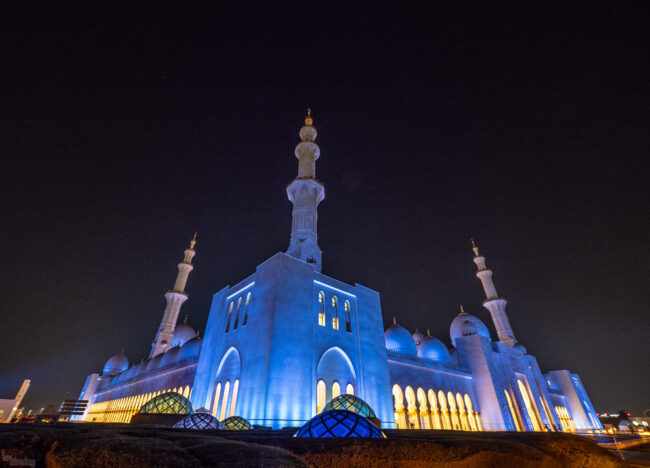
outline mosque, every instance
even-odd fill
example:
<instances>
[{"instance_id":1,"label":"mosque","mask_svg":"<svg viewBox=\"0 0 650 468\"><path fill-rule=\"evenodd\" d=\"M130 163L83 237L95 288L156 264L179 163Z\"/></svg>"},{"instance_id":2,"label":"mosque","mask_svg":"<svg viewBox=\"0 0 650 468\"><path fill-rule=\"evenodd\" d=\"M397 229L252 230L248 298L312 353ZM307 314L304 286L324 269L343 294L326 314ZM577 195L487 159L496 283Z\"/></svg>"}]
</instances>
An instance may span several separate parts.
<instances>
[{"instance_id":1,"label":"mosque","mask_svg":"<svg viewBox=\"0 0 650 468\"><path fill-rule=\"evenodd\" d=\"M101 372L89 375L78 399L88 400L88 410L76 420L102 422L127 422L152 397L171 390L188 397L195 408L204 408L220 420L237 414L255 425L274 427L299 426L320 412L331 399L341 394L354 394L372 406L382 427L474 431L578 431L603 429L579 376L565 369L542 373L537 361L515 337L506 313L506 300L498 294L484 255L473 245L475 267L486 297L483 306L490 312L498 336L494 341L484 322L461 309L450 325L451 348L434 336L412 333L395 323L384 331L379 293L360 284L349 285L321 273L322 254L317 241L317 205L326 197L323 183L316 179L315 168L321 151L316 143L317 132L309 112L299 133L301 141L295 146L299 174L285 189L293 206L290 242L286 253L279 252L258 266L250 276L214 294L203 339L187 323L177 323L181 307L188 298L185 289L195 253L196 234L185 251L173 289L165 294L166 306L147 360L132 366L123 351L109 358Z\"/></svg>"}]
</instances>

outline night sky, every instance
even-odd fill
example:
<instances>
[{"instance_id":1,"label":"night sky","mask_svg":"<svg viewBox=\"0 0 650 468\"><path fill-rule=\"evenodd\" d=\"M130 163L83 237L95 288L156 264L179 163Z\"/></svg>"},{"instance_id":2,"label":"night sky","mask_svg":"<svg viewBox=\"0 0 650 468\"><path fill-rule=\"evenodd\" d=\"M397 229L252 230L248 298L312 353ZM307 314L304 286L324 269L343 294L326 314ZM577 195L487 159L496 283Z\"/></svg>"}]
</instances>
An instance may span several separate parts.
<instances>
[{"instance_id":1,"label":"night sky","mask_svg":"<svg viewBox=\"0 0 650 468\"><path fill-rule=\"evenodd\" d=\"M214 6L189 12L186 1L172 9L156 2L137 10L131 5L106 10L82 4L40 7L9 1L0 6L2 49L0 116L2 171L0 397L12 397L25 377L33 381L24 404L31 409L77 396L88 373L100 371L107 358L124 348L132 363L147 357L183 252L196 229L200 236L181 317L204 332L212 294L247 277L263 260L288 247L292 210L284 189L298 172L294 150L307 107L312 107L321 153L316 173L327 189L319 209L319 237L325 275L380 291L385 326L395 317L404 327L426 329L449 344L449 325L460 305L486 322L496 336L473 265L470 238L474 236L492 271L517 337L545 370L568 369L580 375L598 412L625 408L636 414L650 407L649 232L648 158L650 154L649 2L591 2L564 2L542 8L531 3L402 2L373 8L349 3L324 10L307 1L284 9L269 5L237 10Z\"/></svg>"}]
</instances>

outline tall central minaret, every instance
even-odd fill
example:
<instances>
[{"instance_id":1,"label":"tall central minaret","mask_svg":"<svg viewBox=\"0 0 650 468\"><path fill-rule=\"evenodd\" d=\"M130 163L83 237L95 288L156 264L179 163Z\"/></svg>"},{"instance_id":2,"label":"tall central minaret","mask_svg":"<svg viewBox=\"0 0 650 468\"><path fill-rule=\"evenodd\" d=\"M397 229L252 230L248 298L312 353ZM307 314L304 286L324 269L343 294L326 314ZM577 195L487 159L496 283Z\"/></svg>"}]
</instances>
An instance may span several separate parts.
<instances>
[{"instance_id":1,"label":"tall central minaret","mask_svg":"<svg viewBox=\"0 0 650 468\"><path fill-rule=\"evenodd\" d=\"M480 280L484 289L487 299L483 302L483 306L490 311L500 342L509 346L515 346L517 342L508 319L505 309L507 302L506 300L498 296L497 292L492 279L492 271L487 268L485 262L485 257L480 255L478 248L472 238L472 245L475 256L473 260L478 268L476 275Z\"/></svg>"},{"instance_id":2,"label":"tall central minaret","mask_svg":"<svg viewBox=\"0 0 650 468\"><path fill-rule=\"evenodd\" d=\"M313 122L309 108L305 121L305 125L301 128L299 134L302 141L295 147L295 156L299 159L298 175L287 187L287 195L293 205L291 238L287 254L304 261L313 264L316 271L321 272L321 261L322 253L317 243L317 206L325 197L324 185L315 178L315 163L321 154L319 148L315 141L317 134L316 129L312 126Z\"/></svg>"},{"instance_id":3,"label":"tall central minaret","mask_svg":"<svg viewBox=\"0 0 650 468\"><path fill-rule=\"evenodd\" d=\"M188 299L188 295L184 291L189 274L193 269L192 260L196 253L194 249L197 235L196 232L190 243L190 247L184 251L184 258L182 262L178 264L178 274L173 289L165 294L165 298L167 302L158 332L152 346L150 358L167 351L171 346L177 320L182 304Z\"/></svg>"}]
</instances>

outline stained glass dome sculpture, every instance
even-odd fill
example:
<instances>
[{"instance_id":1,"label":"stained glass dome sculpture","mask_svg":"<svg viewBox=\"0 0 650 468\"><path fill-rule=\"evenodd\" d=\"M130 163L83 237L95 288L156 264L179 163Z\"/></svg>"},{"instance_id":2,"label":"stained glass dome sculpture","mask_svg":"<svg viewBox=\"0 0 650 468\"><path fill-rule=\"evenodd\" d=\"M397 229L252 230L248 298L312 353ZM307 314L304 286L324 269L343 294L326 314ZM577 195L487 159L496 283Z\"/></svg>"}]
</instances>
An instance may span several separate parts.
<instances>
[{"instance_id":1,"label":"stained glass dome sculpture","mask_svg":"<svg viewBox=\"0 0 650 468\"><path fill-rule=\"evenodd\" d=\"M368 418L377 418L371 407L363 400L353 395L347 394L342 394L330 400L322 410L326 411L334 409L347 410L361 415Z\"/></svg>"},{"instance_id":2,"label":"stained glass dome sculpture","mask_svg":"<svg viewBox=\"0 0 650 468\"><path fill-rule=\"evenodd\" d=\"M173 426L174 428L178 428L200 430L223 429L224 428L217 418L208 413L197 412L199 413L190 414L182 419Z\"/></svg>"},{"instance_id":3,"label":"stained glass dome sculpture","mask_svg":"<svg viewBox=\"0 0 650 468\"><path fill-rule=\"evenodd\" d=\"M138 413L143 414L193 414L194 412L191 404L189 400L178 393L174 392L168 392L159 395L151 399L141 407Z\"/></svg>"},{"instance_id":4,"label":"stained glass dome sculpture","mask_svg":"<svg viewBox=\"0 0 650 468\"><path fill-rule=\"evenodd\" d=\"M245 419L241 417L237 416L232 416L222 421L222 424L225 429L230 431L235 430L247 430L251 429L250 423Z\"/></svg>"},{"instance_id":5,"label":"stained glass dome sculpture","mask_svg":"<svg viewBox=\"0 0 650 468\"><path fill-rule=\"evenodd\" d=\"M359 414L346 410L329 410L319 414L306 423L296 432L295 437L305 437L322 438L345 437L386 438L385 434L367 419Z\"/></svg>"}]
</instances>

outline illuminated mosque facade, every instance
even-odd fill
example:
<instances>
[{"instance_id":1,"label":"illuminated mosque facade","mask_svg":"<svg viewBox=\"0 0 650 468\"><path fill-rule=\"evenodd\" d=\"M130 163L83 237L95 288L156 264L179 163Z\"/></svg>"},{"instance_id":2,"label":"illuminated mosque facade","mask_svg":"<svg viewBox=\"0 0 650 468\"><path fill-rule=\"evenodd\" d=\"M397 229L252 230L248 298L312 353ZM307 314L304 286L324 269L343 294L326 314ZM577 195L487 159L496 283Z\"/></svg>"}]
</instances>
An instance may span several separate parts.
<instances>
[{"instance_id":1,"label":"illuminated mosque facade","mask_svg":"<svg viewBox=\"0 0 650 468\"><path fill-rule=\"evenodd\" d=\"M506 315L506 300L499 296L484 258L474 244L474 261L486 298L482 305L490 312L499 339L493 340L486 325L476 317L461 310L450 325L451 348L437 338L417 332L412 334L395 322L384 331L379 293L360 284L349 285L321 273L322 253L317 242L317 206L325 197L324 185L316 179L315 167L321 151L315 141L317 133L309 113L294 152L298 160L298 175L285 189L293 207L290 243L286 253L279 252L258 266L255 272L233 286L228 286L214 294L203 339L187 323L177 323L181 306L188 297L185 288L195 253L196 235L185 252L174 287L165 296L167 304L148 359L132 366L123 351L107 360L102 372L89 375L79 397L89 402L87 411L76 420L103 422L127 422L151 397L172 390L189 398L194 408L204 408L220 420L237 414L255 425L274 427L299 426L321 411L330 399L344 393L356 395L370 405L385 428L410 428L479 431L483 430L534 431L553 430L570 432L603 429L579 376L564 369L543 374L536 360L516 338Z\"/></svg>"}]
</instances>

